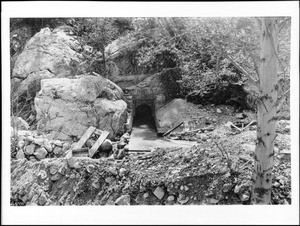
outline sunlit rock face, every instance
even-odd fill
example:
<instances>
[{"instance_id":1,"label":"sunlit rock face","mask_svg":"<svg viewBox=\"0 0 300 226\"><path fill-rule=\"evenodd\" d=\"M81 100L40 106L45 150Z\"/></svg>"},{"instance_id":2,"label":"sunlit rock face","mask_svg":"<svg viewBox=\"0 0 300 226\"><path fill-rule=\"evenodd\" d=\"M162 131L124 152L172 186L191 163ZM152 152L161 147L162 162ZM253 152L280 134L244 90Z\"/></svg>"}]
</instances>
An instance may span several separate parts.
<instances>
[{"instance_id":1,"label":"sunlit rock face","mask_svg":"<svg viewBox=\"0 0 300 226\"><path fill-rule=\"evenodd\" d=\"M37 112L38 129L52 134L54 139L67 140L76 137L80 138L90 125L97 128L110 132L110 137L124 133L124 125L127 119L127 104L122 100L123 94L122 90L114 83L100 76L98 77L86 75L76 79L60 78L41 80L41 90L37 95L35 99L35 108Z\"/></svg>"}]
</instances>

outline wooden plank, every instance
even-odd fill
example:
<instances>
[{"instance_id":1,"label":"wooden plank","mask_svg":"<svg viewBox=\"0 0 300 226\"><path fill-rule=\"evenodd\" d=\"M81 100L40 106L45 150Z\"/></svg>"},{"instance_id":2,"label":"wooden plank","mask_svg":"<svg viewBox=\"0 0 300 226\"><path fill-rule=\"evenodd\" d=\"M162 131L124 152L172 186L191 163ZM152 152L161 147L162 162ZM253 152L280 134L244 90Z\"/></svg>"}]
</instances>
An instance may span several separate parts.
<instances>
[{"instance_id":1,"label":"wooden plank","mask_svg":"<svg viewBox=\"0 0 300 226\"><path fill-rule=\"evenodd\" d=\"M96 129L95 127L91 126L90 126L85 133L76 144L73 149L77 149L81 148L93 133Z\"/></svg>"},{"instance_id":2,"label":"wooden plank","mask_svg":"<svg viewBox=\"0 0 300 226\"><path fill-rule=\"evenodd\" d=\"M183 124L185 122L182 122L176 126L172 128L168 131L161 136L165 136L169 134Z\"/></svg>"},{"instance_id":3,"label":"wooden plank","mask_svg":"<svg viewBox=\"0 0 300 226\"><path fill-rule=\"evenodd\" d=\"M88 152L80 152L76 153L73 153L73 157L89 157L88 154Z\"/></svg>"},{"instance_id":4,"label":"wooden plank","mask_svg":"<svg viewBox=\"0 0 300 226\"><path fill-rule=\"evenodd\" d=\"M127 152L131 153L130 152L142 153L147 152L151 152L151 150L145 150L147 149L143 150L130 150Z\"/></svg>"},{"instance_id":5,"label":"wooden plank","mask_svg":"<svg viewBox=\"0 0 300 226\"><path fill-rule=\"evenodd\" d=\"M101 135L103 131L98 129L97 129L93 132L96 134L100 136Z\"/></svg>"},{"instance_id":6,"label":"wooden plank","mask_svg":"<svg viewBox=\"0 0 300 226\"><path fill-rule=\"evenodd\" d=\"M78 149L73 149L72 151L73 153L80 152L88 152L89 148L80 148Z\"/></svg>"},{"instance_id":7,"label":"wooden plank","mask_svg":"<svg viewBox=\"0 0 300 226\"><path fill-rule=\"evenodd\" d=\"M89 157L92 157L95 153L97 150L101 145L107 137L109 134L109 132L105 131L103 131L98 139L89 151Z\"/></svg>"}]
</instances>

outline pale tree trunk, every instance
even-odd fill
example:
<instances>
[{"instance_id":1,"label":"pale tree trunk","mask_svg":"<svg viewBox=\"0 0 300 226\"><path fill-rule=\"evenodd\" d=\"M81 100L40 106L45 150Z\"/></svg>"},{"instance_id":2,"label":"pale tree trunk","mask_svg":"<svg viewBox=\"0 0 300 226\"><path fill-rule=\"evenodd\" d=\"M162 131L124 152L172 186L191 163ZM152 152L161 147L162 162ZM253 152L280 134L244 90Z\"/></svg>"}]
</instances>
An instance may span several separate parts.
<instances>
[{"instance_id":1,"label":"pale tree trunk","mask_svg":"<svg viewBox=\"0 0 300 226\"><path fill-rule=\"evenodd\" d=\"M271 199L272 177L272 172L274 160L274 143L276 136L276 112L277 92L278 88L277 81L278 31L279 32L277 19L272 18L261 18L261 43L260 66L260 90L261 94L257 106L257 141L254 159L253 186L252 191L252 204L269 204Z\"/></svg>"}]
</instances>

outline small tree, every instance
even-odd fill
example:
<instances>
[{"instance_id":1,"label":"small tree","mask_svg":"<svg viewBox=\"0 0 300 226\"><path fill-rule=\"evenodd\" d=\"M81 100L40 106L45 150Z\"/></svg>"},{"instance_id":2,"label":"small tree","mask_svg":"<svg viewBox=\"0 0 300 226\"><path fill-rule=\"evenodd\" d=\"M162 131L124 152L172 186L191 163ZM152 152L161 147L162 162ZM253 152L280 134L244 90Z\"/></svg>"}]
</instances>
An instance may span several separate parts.
<instances>
[{"instance_id":1,"label":"small tree","mask_svg":"<svg viewBox=\"0 0 300 226\"><path fill-rule=\"evenodd\" d=\"M262 18L261 20L257 19L261 34L260 73L259 87L260 95L257 104L257 143L254 158L253 186L252 191L252 204L269 204L271 199L272 177L272 171L274 163L274 143L276 136L277 109L280 102L282 101L278 98L278 93L279 87L277 79L277 60L279 60L278 53L279 42L278 40L279 32L284 24L285 20L279 24L278 19L272 18Z\"/></svg>"}]
</instances>

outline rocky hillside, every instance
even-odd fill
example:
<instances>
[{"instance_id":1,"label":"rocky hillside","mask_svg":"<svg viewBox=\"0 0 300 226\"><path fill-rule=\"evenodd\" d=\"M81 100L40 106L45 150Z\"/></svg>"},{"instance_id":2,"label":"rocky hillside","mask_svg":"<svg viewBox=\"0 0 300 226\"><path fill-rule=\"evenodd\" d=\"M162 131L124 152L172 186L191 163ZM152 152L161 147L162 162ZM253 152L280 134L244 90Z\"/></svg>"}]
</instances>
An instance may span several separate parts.
<instances>
[{"instance_id":1,"label":"rocky hillside","mask_svg":"<svg viewBox=\"0 0 300 226\"><path fill-rule=\"evenodd\" d=\"M225 125L218 125L215 130L199 135L198 144L189 149L177 148L157 149L150 153L141 155L127 154L124 159L120 160L109 158L92 159L83 157L79 158L49 158L34 163L25 159L11 160L11 205L182 205L205 204L249 204L251 191L251 181L253 162L254 143L256 132L251 129L240 133ZM275 143L275 161L272 197L272 204L291 204L290 152L290 139L288 134L289 126L285 120L278 124L278 137ZM179 136L183 139L196 136L193 133L183 132Z\"/></svg>"},{"instance_id":2,"label":"rocky hillside","mask_svg":"<svg viewBox=\"0 0 300 226\"><path fill-rule=\"evenodd\" d=\"M76 18L66 23L59 19L64 26L42 27L38 30L32 27L16 28L11 34L11 205L21 206L28 205L139 205L250 204L254 153L256 142L256 115L255 110L257 90L249 85L245 76L253 62L243 62L250 57L240 56L240 49L234 46L227 47L237 50L231 52L239 64L232 64L225 53L220 53L218 43L220 31L210 34L200 30L210 24L208 20L190 21L183 19L142 19L132 21L92 18ZM279 113L274 152L275 164L273 170L272 204L291 204L290 126L288 101L286 100L284 112ZM128 144L136 110L147 105L147 113L155 119L155 132L161 135L180 123L181 127L166 136L166 142L173 140L191 141L197 144L189 148L156 148L148 153L134 153L129 151ZM108 132L93 158L72 156L72 151L89 127ZM253 49L253 43L246 43L242 31L238 40L228 35L229 43L238 43ZM87 150L92 147L100 135L90 135L82 147ZM235 18L228 30L235 26L252 27L252 23ZM289 79L282 78L284 84L289 85ZM200 32L203 38L193 37ZM124 23L129 26L123 32ZM253 33L253 41L257 38Z\"/></svg>"}]
</instances>

